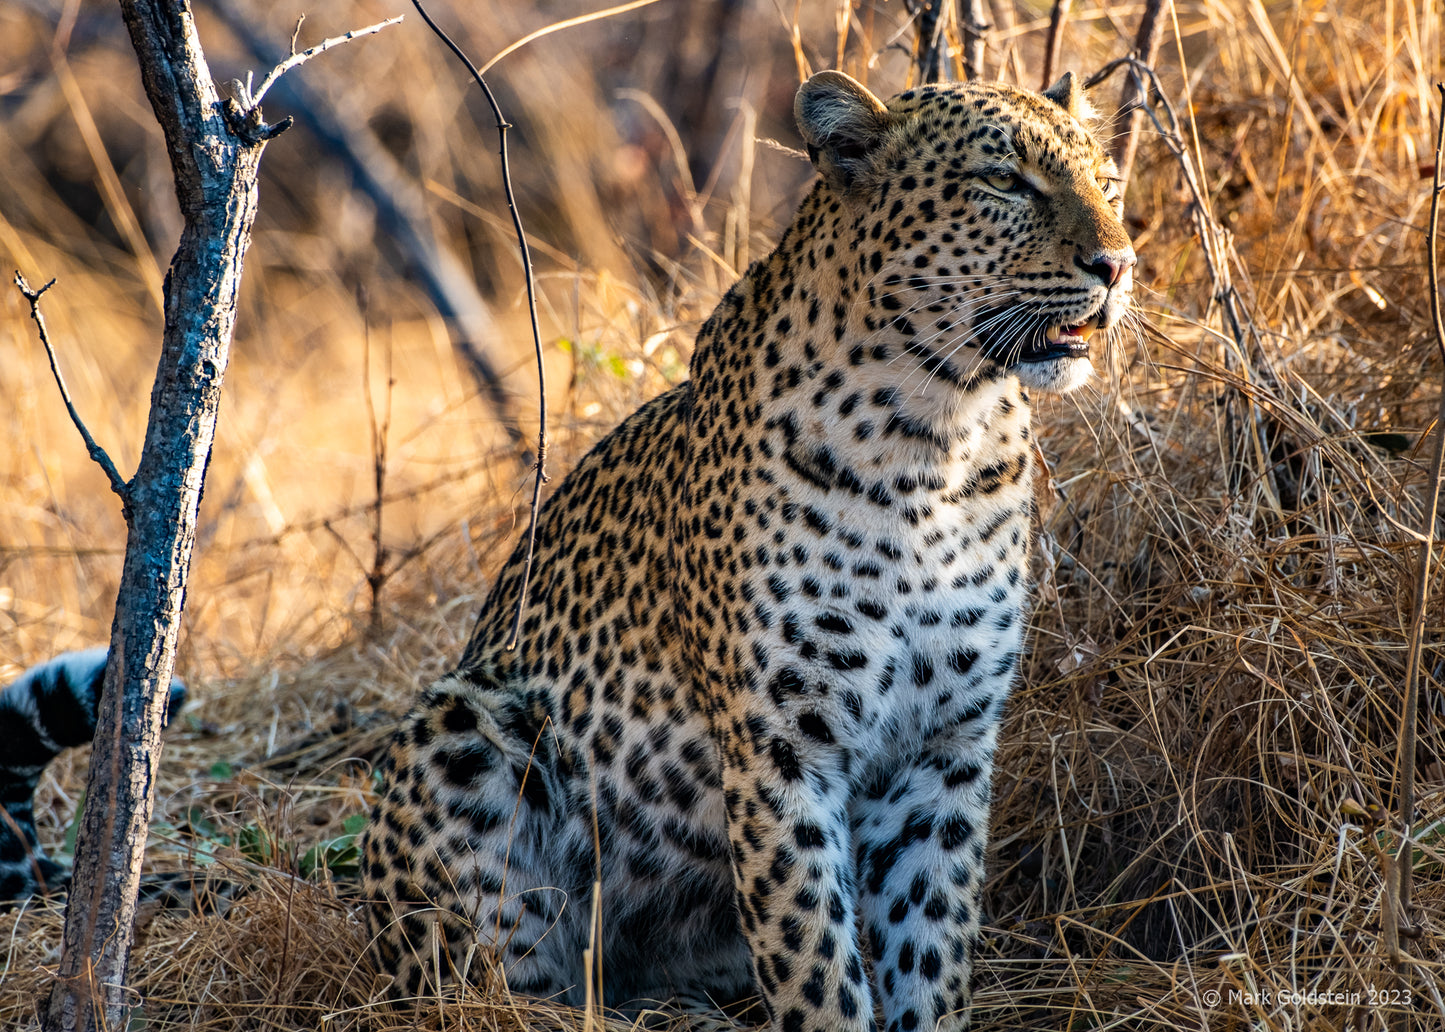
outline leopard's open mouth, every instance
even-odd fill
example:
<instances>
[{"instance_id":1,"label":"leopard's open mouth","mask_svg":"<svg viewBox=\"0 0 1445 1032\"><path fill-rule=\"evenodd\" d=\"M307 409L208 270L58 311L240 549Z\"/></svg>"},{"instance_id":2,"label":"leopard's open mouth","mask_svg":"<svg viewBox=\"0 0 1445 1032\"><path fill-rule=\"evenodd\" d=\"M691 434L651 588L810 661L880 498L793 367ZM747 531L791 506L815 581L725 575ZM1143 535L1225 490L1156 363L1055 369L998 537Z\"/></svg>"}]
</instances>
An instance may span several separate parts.
<instances>
[{"instance_id":1,"label":"leopard's open mouth","mask_svg":"<svg viewBox=\"0 0 1445 1032\"><path fill-rule=\"evenodd\" d=\"M1087 358L1089 353L1089 340L1099 327L1099 322L1096 316L1082 323L1070 326L1054 325L1048 327L1038 342L1024 349L1018 360L1027 363L1050 361L1065 358Z\"/></svg>"}]
</instances>

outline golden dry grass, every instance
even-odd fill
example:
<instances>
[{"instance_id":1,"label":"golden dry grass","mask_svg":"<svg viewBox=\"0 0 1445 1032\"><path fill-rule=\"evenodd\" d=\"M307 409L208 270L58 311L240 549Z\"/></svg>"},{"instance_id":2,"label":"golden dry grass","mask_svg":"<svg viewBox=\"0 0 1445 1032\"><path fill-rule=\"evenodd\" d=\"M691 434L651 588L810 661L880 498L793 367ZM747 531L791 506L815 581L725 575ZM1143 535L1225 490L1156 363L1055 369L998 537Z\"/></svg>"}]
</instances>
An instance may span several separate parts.
<instances>
[{"instance_id":1,"label":"golden dry grass","mask_svg":"<svg viewBox=\"0 0 1445 1032\"><path fill-rule=\"evenodd\" d=\"M1420 724L1414 933L1403 941L1409 1009L1380 1001L1399 985L1383 944L1384 876L1395 853L1404 651L1430 424L1443 379L1429 330L1423 239L1441 39L1439 6L1420 0L1200 0L1175 6L1158 66L1219 223L1232 234L1238 283L1258 338L1243 350L1223 331L1175 158L1146 139L1129 193L1147 334L1127 343L1095 390L1038 405L1045 459L1032 650L1002 741L978 1024L989 1029L1377 1030L1402 1013L1416 1029L1445 1029L1445 576L1434 566ZM525 517L525 478L423 299L378 245L371 208L300 131L271 145L179 660L195 699L164 753L154 863L173 869L237 873L260 886L226 917L152 916L133 960L133 986L149 1029L600 1029L602 1020L509 998L488 975L479 991L404 1016L379 1009L358 923L345 903L286 872L368 803L364 755L383 729L359 719L324 750L340 699L358 716L403 711L412 692L457 656L489 578ZM794 143L787 117L800 63L835 63L839 4L752 4L719 28L714 4L662 4L534 42L491 73L517 131L516 171L541 275L558 472L632 406L683 374L692 332L738 264L762 252L793 204L807 166L754 138ZM111 12L81 9L58 59L55 25L31 6L0 9L0 252L34 281L60 277L46 307L79 408L125 472L137 456L159 325L153 290L176 230L161 148ZM123 543L118 509L64 417L18 294L0 293L0 625L0 674L106 636ZM427 186L437 229L470 264L513 339L494 346L524 413L533 389L489 126L476 100L413 19L401 30L338 50L301 71L360 116ZM57 910L3 914L0 1027L27 1027L59 942ZM900 4L878 2L852 9L841 65L885 92L904 83ZM370 408L392 411L383 543L397 556L429 543L384 586L373 629L364 572L372 560ZM459 4L450 20L480 60L537 27L598 5ZM1066 64L1087 73L1127 51L1139 8L1082 5L1066 30ZM1032 87L1047 9L996 4L989 68ZM59 760L42 789L43 838L58 852L83 782L84 752ZM308 22L308 40L373 21L392 11L358 0ZM251 63L213 18L201 21L216 75L232 76ZM251 20L284 40L299 5L248 3ZM719 44L723 55L707 111L687 110ZM276 845L266 861L238 844L247 828ZM656 113L676 118L680 154ZM370 343L370 406L361 374Z\"/></svg>"}]
</instances>

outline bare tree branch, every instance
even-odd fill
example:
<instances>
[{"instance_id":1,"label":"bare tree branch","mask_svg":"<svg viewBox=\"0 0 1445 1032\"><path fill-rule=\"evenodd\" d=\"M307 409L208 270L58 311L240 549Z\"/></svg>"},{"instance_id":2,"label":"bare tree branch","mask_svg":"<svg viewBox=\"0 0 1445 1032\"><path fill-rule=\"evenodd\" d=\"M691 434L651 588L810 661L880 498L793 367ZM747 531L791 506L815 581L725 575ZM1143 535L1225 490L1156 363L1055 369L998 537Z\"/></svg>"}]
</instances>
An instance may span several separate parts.
<instances>
[{"instance_id":1,"label":"bare tree branch","mask_svg":"<svg viewBox=\"0 0 1445 1032\"><path fill-rule=\"evenodd\" d=\"M113 492L121 498L124 508L129 506L129 488L108 454L91 435L76 409L58 364L57 356L49 338L47 327L40 306L40 297L55 284L54 278L36 291L31 288L21 273L17 270L13 280L30 305L31 317L36 323L40 340L45 349L54 378L71 419L82 437L90 456L105 472Z\"/></svg>"},{"instance_id":2,"label":"bare tree branch","mask_svg":"<svg viewBox=\"0 0 1445 1032\"><path fill-rule=\"evenodd\" d=\"M257 175L264 144L290 123L265 124L257 107L223 106L207 66L188 4L166 0L121 0L122 14L138 57L143 85L165 137L184 226L165 284L165 326L144 444L137 470L124 492L128 537L80 827L59 970L41 1018L45 1032L125 1028L132 999L126 988L143 851L153 807L160 743L204 484L235 321L243 264L258 203Z\"/></svg>"},{"instance_id":3,"label":"bare tree branch","mask_svg":"<svg viewBox=\"0 0 1445 1032\"><path fill-rule=\"evenodd\" d=\"M250 77L249 72L245 91L241 98L244 105L249 109L259 105L269 90L284 73L336 46L361 36L374 34L401 22L404 16L399 16L338 36L329 38L299 53L295 51L296 35L299 31L304 16L298 22L292 38L291 55L272 69L252 94L250 90Z\"/></svg>"}]
</instances>

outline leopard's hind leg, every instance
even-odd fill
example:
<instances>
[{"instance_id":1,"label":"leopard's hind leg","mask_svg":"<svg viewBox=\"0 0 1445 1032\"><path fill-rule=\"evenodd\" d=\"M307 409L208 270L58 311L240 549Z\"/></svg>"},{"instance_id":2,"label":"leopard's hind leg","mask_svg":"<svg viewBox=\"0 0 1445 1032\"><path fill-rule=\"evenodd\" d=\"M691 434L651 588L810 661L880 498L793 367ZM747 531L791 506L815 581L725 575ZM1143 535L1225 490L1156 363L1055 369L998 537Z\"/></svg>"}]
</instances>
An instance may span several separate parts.
<instances>
[{"instance_id":1,"label":"leopard's hind leg","mask_svg":"<svg viewBox=\"0 0 1445 1032\"><path fill-rule=\"evenodd\" d=\"M431 686L397 733L388 759L394 771L363 838L363 868L373 955L382 970L394 974L393 995L407 997L429 994L447 983L481 980L481 966L490 959L499 964L512 991L579 1004L591 858L561 856L556 847L565 830L567 782L575 775L549 724L523 693L453 675Z\"/></svg>"}]
</instances>

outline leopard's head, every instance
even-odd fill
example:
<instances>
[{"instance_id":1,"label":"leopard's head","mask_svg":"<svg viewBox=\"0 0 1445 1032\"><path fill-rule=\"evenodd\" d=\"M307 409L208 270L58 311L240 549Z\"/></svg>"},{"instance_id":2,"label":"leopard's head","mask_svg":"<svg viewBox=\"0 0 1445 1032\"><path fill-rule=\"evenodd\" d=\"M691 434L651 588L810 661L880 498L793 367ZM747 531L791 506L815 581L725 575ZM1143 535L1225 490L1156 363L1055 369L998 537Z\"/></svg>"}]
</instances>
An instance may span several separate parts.
<instances>
[{"instance_id":1,"label":"leopard's head","mask_svg":"<svg viewBox=\"0 0 1445 1032\"><path fill-rule=\"evenodd\" d=\"M1135 254L1123 223L1120 173L1089 127L1094 115L1075 76L1067 74L1042 94L1003 84L968 83L922 86L883 102L847 74L825 70L806 81L796 95L795 114L811 158L838 206L838 218L853 225L850 294L870 308L872 324L903 331L922 368L936 376L966 378L991 364L1017 376L1027 387L1067 391L1089 379L1091 348L1114 332L1129 309Z\"/></svg>"}]
</instances>

